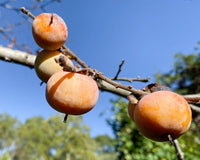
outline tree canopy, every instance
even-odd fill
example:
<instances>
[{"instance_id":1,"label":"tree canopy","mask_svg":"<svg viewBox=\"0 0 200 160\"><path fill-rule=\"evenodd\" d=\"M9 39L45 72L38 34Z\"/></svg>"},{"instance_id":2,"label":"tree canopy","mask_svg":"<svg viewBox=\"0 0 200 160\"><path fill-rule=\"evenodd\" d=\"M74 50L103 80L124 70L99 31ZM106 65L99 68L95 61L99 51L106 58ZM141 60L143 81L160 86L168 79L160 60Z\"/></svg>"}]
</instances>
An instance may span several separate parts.
<instances>
[{"instance_id":1,"label":"tree canopy","mask_svg":"<svg viewBox=\"0 0 200 160\"><path fill-rule=\"evenodd\" d=\"M113 150L109 151L110 145L109 147L109 142L113 141L107 136L101 136L96 138L96 140L90 137L90 132L88 127L83 122L82 116L70 116L68 120L67 124L62 123L62 117L58 115L52 116L47 120L41 117L35 117L27 119L25 123L21 123L15 118L13 118L7 114L0 114L0 154L0 159L4 160L8 160L12 159L19 160L25 159L34 160L41 160L45 159L54 160L59 160L63 159L68 160L72 159L77 160L79 159L84 160L90 160L88 159L97 160L104 159L114 157ZM102 148L108 145L108 148Z\"/></svg>"}]
</instances>

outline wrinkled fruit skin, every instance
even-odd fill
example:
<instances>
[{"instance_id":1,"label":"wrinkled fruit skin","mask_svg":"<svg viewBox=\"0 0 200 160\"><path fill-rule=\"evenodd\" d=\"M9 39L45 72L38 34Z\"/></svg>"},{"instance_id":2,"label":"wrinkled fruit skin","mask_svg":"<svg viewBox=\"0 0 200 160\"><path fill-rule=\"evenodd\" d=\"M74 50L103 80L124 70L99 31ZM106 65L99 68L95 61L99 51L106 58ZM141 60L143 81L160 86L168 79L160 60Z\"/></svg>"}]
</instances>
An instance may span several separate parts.
<instances>
[{"instance_id":1,"label":"wrinkled fruit skin","mask_svg":"<svg viewBox=\"0 0 200 160\"><path fill-rule=\"evenodd\" d=\"M36 73L40 80L41 80L46 83L47 83L48 79L55 73L62 70L63 68L57 62L56 64L55 58L59 58L61 55L64 56L63 54L57 51L48 51L44 50L38 54L36 58L34 66ZM66 57L67 58L67 62L73 66L73 62L69 59Z\"/></svg>"},{"instance_id":2,"label":"wrinkled fruit skin","mask_svg":"<svg viewBox=\"0 0 200 160\"><path fill-rule=\"evenodd\" d=\"M96 104L98 99L99 93L98 87L96 83L91 77L77 73L73 73L69 72L60 71L51 76L51 77L47 83L46 90L46 98L49 105L59 112L60 112L73 115L80 115L85 113L91 110Z\"/></svg>"},{"instance_id":3,"label":"wrinkled fruit skin","mask_svg":"<svg viewBox=\"0 0 200 160\"><path fill-rule=\"evenodd\" d=\"M189 128L191 123L192 115L190 107L186 100L181 96L177 94L170 91L158 91L147 95L146 95L140 100L135 109L134 114L134 119L137 127L142 134L146 137L152 140L159 141L168 141L168 139L167 135L170 134L174 140L175 139L176 139L186 132Z\"/></svg>"},{"instance_id":4,"label":"wrinkled fruit skin","mask_svg":"<svg viewBox=\"0 0 200 160\"><path fill-rule=\"evenodd\" d=\"M67 38L68 34L68 30L66 25L63 19L56 14L52 13L42 13L35 18L32 25L32 32L35 42L42 48L46 50L56 50L60 48L65 42Z\"/></svg>"}]
</instances>

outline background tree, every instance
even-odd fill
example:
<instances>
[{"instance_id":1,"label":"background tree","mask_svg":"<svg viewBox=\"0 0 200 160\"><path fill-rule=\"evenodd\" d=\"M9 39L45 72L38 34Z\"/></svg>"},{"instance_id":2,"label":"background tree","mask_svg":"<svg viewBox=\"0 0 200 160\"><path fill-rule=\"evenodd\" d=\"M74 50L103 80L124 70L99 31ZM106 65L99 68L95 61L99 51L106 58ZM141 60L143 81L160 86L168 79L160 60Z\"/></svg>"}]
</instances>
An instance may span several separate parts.
<instances>
[{"instance_id":1,"label":"background tree","mask_svg":"<svg viewBox=\"0 0 200 160\"><path fill-rule=\"evenodd\" d=\"M21 124L16 118L13 118L11 117L7 114L0 114L0 150L3 152L7 150L10 151L12 151L12 149L15 144L17 132ZM2 157L9 157L9 154L6 154Z\"/></svg>"},{"instance_id":2,"label":"background tree","mask_svg":"<svg viewBox=\"0 0 200 160\"><path fill-rule=\"evenodd\" d=\"M0 117L1 131L0 135L1 139L1 150L3 153L2 157L0 154L0 158L20 160L23 159L28 159L32 160L41 159L57 160L64 159L79 159L83 160L94 159L94 160L99 159L95 153L97 146L96 142L91 138L89 134L89 130L88 126L84 125L83 122L82 117L76 117L70 116L68 120L68 125L64 125L61 123L63 116L51 116L48 121L41 117L34 117L26 120L24 124L19 123L16 119L13 118L8 115L1 114Z\"/></svg>"},{"instance_id":3,"label":"background tree","mask_svg":"<svg viewBox=\"0 0 200 160\"><path fill-rule=\"evenodd\" d=\"M98 156L101 158L99 159L105 160L116 159L117 157L117 155L114 148L114 144L115 140L107 135L101 135L94 138L94 139L97 144L97 146L99 146L96 151Z\"/></svg>"}]
</instances>

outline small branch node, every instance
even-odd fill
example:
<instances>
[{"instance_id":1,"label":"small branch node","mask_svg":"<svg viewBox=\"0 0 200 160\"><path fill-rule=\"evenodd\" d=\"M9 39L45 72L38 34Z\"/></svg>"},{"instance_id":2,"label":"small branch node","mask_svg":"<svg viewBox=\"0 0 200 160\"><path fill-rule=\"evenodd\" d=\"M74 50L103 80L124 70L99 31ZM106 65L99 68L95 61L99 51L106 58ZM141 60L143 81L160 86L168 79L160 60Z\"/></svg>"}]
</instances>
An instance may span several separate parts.
<instances>
[{"instance_id":1,"label":"small branch node","mask_svg":"<svg viewBox=\"0 0 200 160\"><path fill-rule=\"evenodd\" d=\"M132 86L128 86L129 89L132 89L134 87Z\"/></svg>"}]
</instances>

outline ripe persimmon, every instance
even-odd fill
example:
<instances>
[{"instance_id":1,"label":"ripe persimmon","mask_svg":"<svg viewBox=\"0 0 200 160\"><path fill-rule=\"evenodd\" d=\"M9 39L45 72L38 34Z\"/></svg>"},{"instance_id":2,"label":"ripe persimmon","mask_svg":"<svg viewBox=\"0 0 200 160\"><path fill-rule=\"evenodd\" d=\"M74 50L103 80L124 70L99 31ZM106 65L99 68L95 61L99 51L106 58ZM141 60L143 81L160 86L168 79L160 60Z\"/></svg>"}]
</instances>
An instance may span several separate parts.
<instances>
[{"instance_id":1,"label":"ripe persimmon","mask_svg":"<svg viewBox=\"0 0 200 160\"><path fill-rule=\"evenodd\" d=\"M51 51L44 50L40 52L39 52L36 58L34 66L37 76L44 82L46 83L51 76L55 73L62 70L64 68L57 63L56 63L55 59L58 59L61 55L64 56L61 52L57 51ZM73 66L73 62L70 59L66 57L68 63Z\"/></svg>"},{"instance_id":2,"label":"ripe persimmon","mask_svg":"<svg viewBox=\"0 0 200 160\"><path fill-rule=\"evenodd\" d=\"M134 111L134 120L139 131L146 137L153 140L158 141L167 141L168 139L168 135L171 135L172 139L176 139L186 132L189 128L191 123L192 116L191 109L189 105L185 99L181 96L173 92L169 91L157 91L144 96L138 103Z\"/></svg>"},{"instance_id":3,"label":"ripe persimmon","mask_svg":"<svg viewBox=\"0 0 200 160\"><path fill-rule=\"evenodd\" d=\"M68 30L66 25L64 21L61 17L54 13L42 13L35 18L32 24L32 32L34 39L38 45L42 48L46 50L56 50L60 48L65 42L67 38L68 34Z\"/></svg>"},{"instance_id":4,"label":"ripe persimmon","mask_svg":"<svg viewBox=\"0 0 200 160\"><path fill-rule=\"evenodd\" d=\"M47 83L46 90L46 98L49 105L59 112L60 112L73 115L80 115L85 113L91 110L96 104L98 99L99 91L98 87L95 81L90 77L89 76L77 73L68 72L62 71L58 71L60 72L57 72L51 76Z\"/></svg>"}]
</instances>

